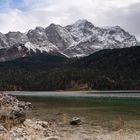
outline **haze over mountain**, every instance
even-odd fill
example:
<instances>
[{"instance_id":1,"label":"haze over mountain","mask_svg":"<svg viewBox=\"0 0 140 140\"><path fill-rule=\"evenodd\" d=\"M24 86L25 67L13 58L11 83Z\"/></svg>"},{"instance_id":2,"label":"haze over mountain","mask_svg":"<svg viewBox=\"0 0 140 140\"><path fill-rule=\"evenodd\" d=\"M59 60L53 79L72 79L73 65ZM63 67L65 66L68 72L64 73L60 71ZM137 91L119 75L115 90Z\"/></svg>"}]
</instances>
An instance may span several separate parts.
<instances>
[{"instance_id":1,"label":"haze over mountain","mask_svg":"<svg viewBox=\"0 0 140 140\"><path fill-rule=\"evenodd\" d=\"M124 48L138 45L139 43L135 37L129 33L118 26L108 27L99 27L95 26L90 22L86 20L78 20L78 21L71 25L70 25L63 27L59 25L53 24L45 28L45 29L41 27L37 27L33 30L29 30L29 31L25 33L17 32L10 32L6 34L4 34L0 33L0 60L1 62L5 61L9 61L18 58L27 56L31 56L34 54L42 53L48 55L48 54L59 55L64 56L68 58L75 57L82 57L87 56L95 52L100 50L105 49Z\"/></svg>"}]
</instances>

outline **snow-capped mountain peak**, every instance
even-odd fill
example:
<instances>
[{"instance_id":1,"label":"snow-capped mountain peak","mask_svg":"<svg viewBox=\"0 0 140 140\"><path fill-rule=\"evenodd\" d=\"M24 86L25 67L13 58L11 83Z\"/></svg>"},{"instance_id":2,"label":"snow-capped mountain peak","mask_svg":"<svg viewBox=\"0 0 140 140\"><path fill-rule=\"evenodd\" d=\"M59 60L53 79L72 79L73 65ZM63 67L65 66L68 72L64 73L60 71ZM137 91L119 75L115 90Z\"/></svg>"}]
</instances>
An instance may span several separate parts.
<instances>
[{"instance_id":1,"label":"snow-capped mountain peak","mask_svg":"<svg viewBox=\"0 0 140 140\"><path fill-rule=\"evenodd\" d=\"M88 27L93 28L94 26L92 23L87 20L83 19L81 19L77 21L71 26L79 27L80 28L84 28Z\"/></svg>"},{"instance_id":2,"label":"snow-capped mountain peak","mask_svg":"<svg viewBox=\"0 0 140 140\"><path fill-rule=\"evenodd\" d=\"M66 48L70 46L74 41L71 35L67 29L66 28L59 25L51 24L51 25L47 27L45 31L46 31L46 34L50 42L54 44L56 46L57 46L60 51L62 51Z\"/></svg>"}]
</instances>

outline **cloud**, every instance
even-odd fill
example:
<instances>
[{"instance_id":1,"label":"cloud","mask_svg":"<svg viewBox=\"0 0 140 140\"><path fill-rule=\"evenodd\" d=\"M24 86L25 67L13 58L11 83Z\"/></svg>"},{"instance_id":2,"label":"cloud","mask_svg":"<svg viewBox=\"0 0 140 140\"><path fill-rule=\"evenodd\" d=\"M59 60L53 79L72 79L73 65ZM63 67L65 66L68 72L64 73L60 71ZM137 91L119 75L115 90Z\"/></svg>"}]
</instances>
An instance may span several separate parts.
<instances>
[{"instance_id":1,"label":"cloud","mask_svg":"<svg viewBox=\"0 0 140 140\"><path fill-rule=\"evenodd\" d=\"M105 25L118 25L125 29L131 33L135 35L140 39L140 3L135 3L131 5L126 7L120 8L115 8L112 10L106 12L104 16L104 14L99 15L102 17L103 17L105 18L99 19L98 18L98 23L101 23Z\"/></svg>"},{"instance_id":2,"label":"cloud","mask_svg":"<svg viewBox=\"0 0 140 140\"><path fill-rule=\"evenodd\" d=\"M115 25L119 25L135 35L140 36L140 29L139 31L140 19L139 17L140 13L140 2L137 0L85 0L72 0L68 1L64 0L9 0L10 1L12 2L12 6L8 1L8 0L2 0L0 3L1 7L0 8L3 6L4 12L3 10L0 14L0 31L2 32L15 31L19 30L23 32L24 32L32 28L35 28L35 26L41 26L45 27L49 25L49 24L53 22L57 24L65 25L70 24L81 18L87 19L92 22L96 25L98 26L111 25L111 26ZM2 5L2 1L6 1L8 2L3 5ZM17 3L17 1L21 1L21 3Z\"/></svg>"}]
</instances>

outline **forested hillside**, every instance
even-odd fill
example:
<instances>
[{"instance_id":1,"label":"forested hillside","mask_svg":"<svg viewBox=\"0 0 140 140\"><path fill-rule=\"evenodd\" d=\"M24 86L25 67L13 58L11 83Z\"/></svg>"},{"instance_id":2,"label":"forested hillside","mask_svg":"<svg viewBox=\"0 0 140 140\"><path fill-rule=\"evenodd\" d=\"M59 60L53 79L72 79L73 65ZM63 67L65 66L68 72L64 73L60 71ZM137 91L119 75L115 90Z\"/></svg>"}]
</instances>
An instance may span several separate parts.
<instances>
[{"instance_id":1,"label":"forested hillside","mask_svg":"<svg viewBox=\"0 0 140 140\"><path fill-rule=\"evenodd\" d=\"M69 59L62 56L45 55L41 54L39 55L35 55L31 57L22 58L7 62L0 63L0 90L17 90L38 91L42 91L70 90L129 90L133 90L140 89L140 45L135 47L120 49L112 49L114 50L109 49L100 51L93 54L89 56L82 58Z\"/></svg>"}]
</instances>

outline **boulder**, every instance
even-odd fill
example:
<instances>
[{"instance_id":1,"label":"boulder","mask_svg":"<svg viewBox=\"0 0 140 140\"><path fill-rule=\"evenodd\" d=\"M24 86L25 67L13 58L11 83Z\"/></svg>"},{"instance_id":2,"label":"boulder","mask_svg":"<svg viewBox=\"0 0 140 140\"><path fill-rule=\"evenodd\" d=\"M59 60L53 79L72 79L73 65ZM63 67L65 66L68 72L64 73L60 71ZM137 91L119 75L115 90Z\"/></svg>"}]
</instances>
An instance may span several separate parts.
<instances>
[{"instance_id":1,"label":"boulder","mask_svg":"<svg viewBox=\"0 0 140 140\"><path fill-rule=\"evenodd\" d=\"M19 101L18 106L19 108L23 108L23 109L27 110L31 108L32 108L32 104L29 102L22 102L24 101L20 102Z\"/></svg>"},{"instance_id":2,"label":"boulder","mask_svg":"<svg viewBox=\"0 0 140 140\"><path fill-rule=\"evenodd\" d=\"M11 112L11 116L14 121L15 124L19 124L24 122L26 119L26 112L22 110L14 110Z\"/></svg>"}]
</instances>

